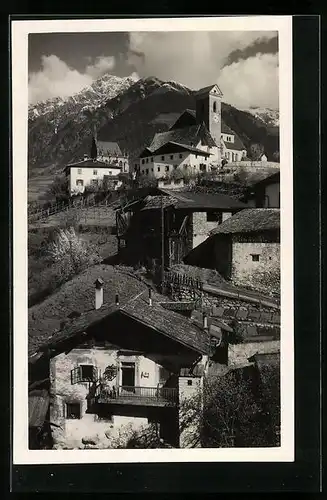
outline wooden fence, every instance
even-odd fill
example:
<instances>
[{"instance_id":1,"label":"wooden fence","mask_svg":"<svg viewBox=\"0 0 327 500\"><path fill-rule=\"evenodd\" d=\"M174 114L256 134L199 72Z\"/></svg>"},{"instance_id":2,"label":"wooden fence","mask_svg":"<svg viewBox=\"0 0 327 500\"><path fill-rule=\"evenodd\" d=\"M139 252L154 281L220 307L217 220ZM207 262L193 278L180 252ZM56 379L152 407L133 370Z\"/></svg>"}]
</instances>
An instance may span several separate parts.
<instances>
[{"instance_id":1,"label":"wooden fence","mask_svg":"<svg viewBox=\"0 0 327 500\"><path fill-rule=\"evenodd\" d=\"M40 208L28 211L28 222L31 223L35 222L39 220L45 219L53 215L73 209L79 209L95 207L109 207L115 205L117 202L117 200L113 201L106 199L99 201L97 201L93 198L90 199L83 198L76 200L71 200L67 203L68 202L62 202L54 204L46 208Z\"/></svg>"}]
</instances>

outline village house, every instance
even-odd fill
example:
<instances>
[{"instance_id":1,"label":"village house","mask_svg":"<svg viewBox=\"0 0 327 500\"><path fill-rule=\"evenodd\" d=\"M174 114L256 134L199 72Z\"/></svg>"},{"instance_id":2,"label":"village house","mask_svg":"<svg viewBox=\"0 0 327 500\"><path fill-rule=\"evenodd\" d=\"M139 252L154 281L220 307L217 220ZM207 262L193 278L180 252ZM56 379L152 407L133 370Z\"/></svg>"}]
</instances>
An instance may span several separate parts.
<instances>
[{"instance_id":1,"label":"village house","mask_svg":"<svg viewBox=\"0 0 327 500\"><path fill-rule=\"evenodd\" d=\"M202 267L216 269L224 278L228 279L241 286L249 286L266 290L272 290L278 294L280 278L280 209L270 209L253 208L242 210L212 230L209 238L183 258L185 263Z\"/></svg>"},{"instance_id":2,"label":"village house","mask_svg":"<svg viewBox=\"0 0 327 500\"><path fill-rule=\"evenodd\" d=\"M118 143L106 140L105 134L106 130L105 128L99 132L99 136L96 140L97 152L97 159L111 165L115 165L120 168L121 173L129 173L130 170L129 165L129 161L127 153L123 153Z\"/></svg>"},{"instance_id":3,"label":"village house","mask_svg":"<svg viewBox=\"0 0 327 500\"><path fill-rule=\"evenodd\" d=\"M244 201L250 206L258 208L280 208L280 171L268 176L252 185L248 190L244 197Z\"/></svg>"},{"instance_id":4,"label":"village house","mask_svg":"<svg viewBox=\"0 0 327 500\"><path fill-rule=\"evenodd\" d=\"M241 161L245 157L247 153L246 149L244 145L237 134L222 121L221 130L221 138L222 158L226 159L229 162L236 162Z\"/></svg>"},{"instance_id":5,"label":"village house","mask_svg":"<svg viewBox=\"0 0 327 500\"><path fill-rule=\"evenodd\" d=\"M116 190L123 184L119 177L123 168L115 164L109 165L105 162L89 158L86 156L84 160L67 165L64 170L68 180L70 194L73 195L84 193L86 187L91 187L95 188L106 183L111 186L112 189Z\"/></svg>"},{"instance_id":6,"label":"village house","mask_svg":"<svg viewBox=\"0 0 327 500\"><path fill-rule=\"evenodd\" d=\"M161 262L162 252L162 233L164 240L164 265L168 267L174 264L182 262L183 257L205 240L214 228L240 210L245 209L247 205L224 194L205 194L171 190L161 189L161 195L150 196L136 200L122 209L116 211L117 221L117 232L119 255L125 261L140 262L146 264L154 260Z\"/></svg>"},{"instance_id":7,"label":"village house","mask_svg":"<svg viewBox=\"0 0 327 500\"><path fill-rule=\"evenodd\" d=\"M54 448L71 448L84 447L85 442L94 447L109 447L110 436L115 437L118 430L129 424L136 429L151 423L156 423L161 438L174 447L186 447L191 446L189 429L185 434L180 428L179 408L184 400L193 396L200 387L208 366L208 357L215 357L215 353L221 342L216 340L222 336L208 327L205 315L202 323L198 324L183 315L164 307L166 298L146 289L123 303L117 295L114 303L103 303L103 280L97 279L95 285L94 308L70 321L44 345L39 348L39 353L48 359L49 369L49 409L42 403L43 413L47 412L51 423Z\"/></svg>"}]
</instances>

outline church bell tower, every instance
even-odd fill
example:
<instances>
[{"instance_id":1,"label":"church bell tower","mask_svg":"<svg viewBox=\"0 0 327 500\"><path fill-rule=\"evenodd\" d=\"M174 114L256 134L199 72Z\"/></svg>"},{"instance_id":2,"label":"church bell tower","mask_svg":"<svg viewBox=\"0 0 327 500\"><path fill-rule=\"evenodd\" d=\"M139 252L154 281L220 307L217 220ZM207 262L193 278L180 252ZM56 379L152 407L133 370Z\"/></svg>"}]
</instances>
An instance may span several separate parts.
<instances>
[{"instance_id":1,"label":"church bell tower","mask_svg":"<svg viewBox=\"0 0 327 500\"><path fill-rule=\"evenodd\" d=\"M220 163L221 157L220 150L221 138L221 102L223 95L217 84L200 89L195 93L196 105L196 120L199 125L204 122L217 146L217 154L215 159Z\"/></svg>"}]
</instances>

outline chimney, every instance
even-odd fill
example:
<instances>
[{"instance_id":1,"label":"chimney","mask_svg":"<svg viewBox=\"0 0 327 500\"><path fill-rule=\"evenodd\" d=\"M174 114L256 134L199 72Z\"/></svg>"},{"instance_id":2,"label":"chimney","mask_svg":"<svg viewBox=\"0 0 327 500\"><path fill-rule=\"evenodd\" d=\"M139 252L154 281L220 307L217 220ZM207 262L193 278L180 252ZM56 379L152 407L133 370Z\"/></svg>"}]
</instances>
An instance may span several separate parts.
<instances>
[{"instance_id":1,"label":"chimney","mask_svg":"<svg viewBox=\"0 0 327 500\"><path fill-rule=\"evenodd\" d=\"M149 306L152 306L152 290L149 286L148 292L149 290Z\"/></svg>"},{"instance_id":2,"label":"chimney","mask_svg":"<svg viewBox=\"0 0 327 500\"><path fill-rule=\"evenodd\" d=\"M84 161L88 159L88 154L85 153L84 156Z\"/></svg>"},{"instance_id":3,"label":"chimney","mask_svg":"<svg viewBox=\"0 0 327 500\"><path fill-rule=\"evenodd\" d=\"M116 306L119 306L119 297L118 292L115 297L115 302Z\"/></svg>"},{"instance_id":4,"label":"chimney","mask_svg":"<svg viewBox=\"0 0 327 500\"><path fill-rule=\"evenodd\" d=\"M97 279L95 282L95 309L100 309L103 304L103 285L104 283L102 279L101 278L97 278Z\"/></svg>"},{"instance_id":5,"label":"chimney","mask_svg":"<svg viewBox=\"0 0 327 500\"><path fill-rule=\"evenodd\" d=\"M208 321L207 314L205 311L203 314L203 328L204 330L208 330Z\"/></svg>"}]
</instances>

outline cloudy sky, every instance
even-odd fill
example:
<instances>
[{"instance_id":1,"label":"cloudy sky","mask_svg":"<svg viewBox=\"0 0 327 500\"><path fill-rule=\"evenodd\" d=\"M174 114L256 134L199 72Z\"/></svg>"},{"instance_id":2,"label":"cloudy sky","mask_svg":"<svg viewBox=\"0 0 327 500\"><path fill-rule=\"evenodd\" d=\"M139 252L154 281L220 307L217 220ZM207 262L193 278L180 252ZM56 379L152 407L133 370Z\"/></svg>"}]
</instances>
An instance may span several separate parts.
<instances>
[{"instance_id":1,"label":"cloudy sky","mask_svg":"<svg viewBox=\"0 0 327 500\"><path fill-rule=\"evenodd\" d=\"M251 106L268 107L278 110L278 40L276 32L266 31L223 31L215 32L190 32L70 33L50 33L30 34L28 51L29 59L29 102L34 103L53 97L72 95L91 83L97 78L107 73L122 77L132 75L139 78L154 76L164 80L175 80L193 89L197 89L217 82L224 93L224 101L240 108L247 108Z\"/></svg>"}]
</instances>

